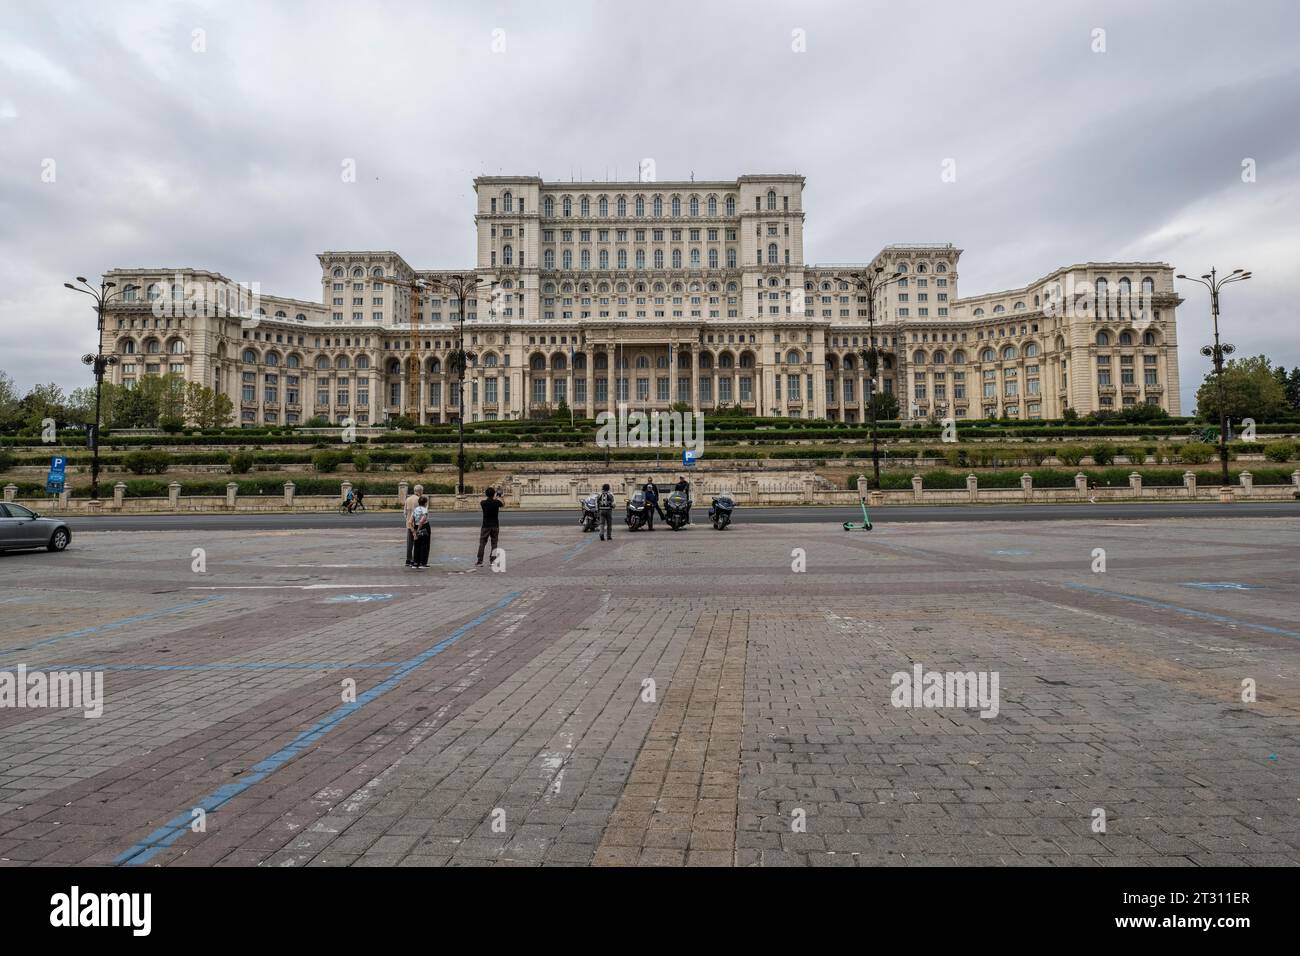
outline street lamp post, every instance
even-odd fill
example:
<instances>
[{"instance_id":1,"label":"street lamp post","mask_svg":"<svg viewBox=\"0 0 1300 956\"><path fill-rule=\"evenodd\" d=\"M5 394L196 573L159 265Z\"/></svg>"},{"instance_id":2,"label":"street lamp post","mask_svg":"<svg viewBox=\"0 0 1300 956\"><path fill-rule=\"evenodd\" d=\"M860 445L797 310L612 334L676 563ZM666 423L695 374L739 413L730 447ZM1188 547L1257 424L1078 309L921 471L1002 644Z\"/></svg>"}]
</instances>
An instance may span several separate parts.
<instances>
[{"instance_id":1,"label":"street lamp post","mask_svg":"<svg viewBox=\"0 0 1300 956\"><path fill-rule=\"evenodd\" d=\"M1226 390L1223 376L1224 368L1224 356L1232 354L1236 348L1228 343L1221 343L1218 325L1219 313L1219 293L1224 285L1249 279L1253 276L1250 271L1237 268L1223 278L1218 278L1216 269L1212 268L1210 273L1195 279L1179 273L1177 278L1196 282L1206 287L1210 292L1214 345L1202 347L1201 354L1212 359L1216 377L1219 409L1219 454L1221 466L1221 482L1224 487L1229 486L1227 436L1228 424L1226 401Z\"/></svg>"},{"instance_id":2,"label":"street lamp post","mask_svg":"<svg viewBox=\"0 0 1300 956\"><path fill-rule=\"evenodd\" d=\"M105 307L113 299L139 287L130 284L115 292L116 283L111 280L103 280L97 292L84 276L75 278L84 288L65 282L65 287L92 297L97 317L97 332L96 353L82 355L82 362L92 368L96 384L95 419L90 438L92 455L91 500L98 500L98 482L100 469L99 452L99 436L101 416L101 401L103 377L107 367L118 363L118 357L112 354L104 356L102 349Z\"/></svg>"},{"instance_id":3,"label":"street lamp post","mask_svg":"<svg viewBox=\"0 0 1300 956\"><path fill-rule=\"evenodd\" d=\"M457 493L464 495L464 474L465 466L464 443L464 421L465 415L464 382L468 359L474 357L464 348L464 331L466 300L469 295L476 295L483 281L475 274L456 274L444 277L435 277L429 280L431 284L456 297L459 301L457 347L450 359L454 364L457 372L458 404L458 449L457 462L458 474ZM495 286L495 281L488 285L489 290Z\"/></svg>"},{"instance_id":4,"label":"street lamp post","mask_svg":"<svg viewBox=\"0 0 1300 956\"><path fill-rule=\"evenodd\" d=\"M894 272L886 277L883 266L878 266L864 273L852 273L850 277L854 280L858 288L866 292L870 344L858 353L867 368L868 375L866 381L868 392L867 398L870 414L873 469L873 488L880 489L880 468L875 397L875 381L879 365L879 351L876 345L874 327L874 304L876 293L902 278L902 272Z\"/></svg>"}]
</instances>

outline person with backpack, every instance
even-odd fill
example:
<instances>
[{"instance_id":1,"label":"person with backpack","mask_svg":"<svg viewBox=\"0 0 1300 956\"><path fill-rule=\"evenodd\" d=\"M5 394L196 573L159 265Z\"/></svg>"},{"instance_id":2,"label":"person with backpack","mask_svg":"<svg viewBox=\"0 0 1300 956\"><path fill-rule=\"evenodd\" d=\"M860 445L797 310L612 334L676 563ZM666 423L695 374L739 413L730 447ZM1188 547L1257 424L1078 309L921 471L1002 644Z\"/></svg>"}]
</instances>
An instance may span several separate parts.
<instances>
[{"instance_id":1,"label":"person with backpack","mask_svg":"<svg viewBox=\"0 0 1300 956\"><path fill-rule=\"evenodd\" d=\"M612 518L614 503L614 497L611 492L609 483L604 483L600 493L597 497L598 526L600 530L600 537L601 541L612 540Z\"/></svg>"},{"instance_id":2,"label":"person with backpack","mask_svg":"<svg viewBox=\"0 0 1300 956\"><path fill-rule=\"evenodd\" d=\"M418 484L414 486L413 493L408 495L403 502L403 508L404 524L407 530L406 551L406 567L413 567L413 552L415 540L411 528L411 517L414 510L417 506L420 498L423 494L423 486Z\"/></svg>"}]
</instances>

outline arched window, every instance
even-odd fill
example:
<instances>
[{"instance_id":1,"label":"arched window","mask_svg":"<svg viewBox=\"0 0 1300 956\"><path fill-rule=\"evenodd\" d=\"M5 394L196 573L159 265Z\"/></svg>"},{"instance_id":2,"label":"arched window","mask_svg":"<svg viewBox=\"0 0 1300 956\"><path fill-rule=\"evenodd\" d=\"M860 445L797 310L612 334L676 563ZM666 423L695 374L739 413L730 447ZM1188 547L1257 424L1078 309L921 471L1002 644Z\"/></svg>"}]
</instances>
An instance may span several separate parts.
<instances>
[{"instance_id":1,"label":"arched window","mask_svg":"<svg viewBox=\"0 0 1300 956\"><path fill-rule=\"evenodd\" d=\"M617 217L625 217L627 213L627 203L625 197L620 196L617 201Z\"/></svg>"},{"instance_id":2,"label":"arched window","mask_svg":"<svg viewBox=\"0 0 1300 956\"><path fill-rule=\"evenodd\" d=\"M1131 346L1133 343L1133 339L1131 333L1126 331L1120 333L1118 341L1118 344L1123 347Z\"/></svg>"},{"instance_id":3,"label":"arched window","mask_svg":"<svg viewBox=\"0 0 1300 956\"><path fill-rule=\"evenodd\" d=\"M777 265L779 262L779 251L776 243L770 243L768 247L768 265Z\"/></svg>"},{"instance_id":4,"label":"arched window","mask_svg":"<svg viewBox=\"0 0 1300 956\"><path fill-rule=\"evenodd\" d=\"M671 213L673 217L681 217L681 202L680 197L674 196L671 201Z\"/></svg>"},{"instance_id":5,"label":"arched window","mask_svg":"<svg viewBox=\"0 0 1300 956\"><path fill-rule=\"evenodd\" d=\"M916 267L916 273L921 274L926 273L928 270L926 262L919 262Z\"/></svg>"},{"instance_id":6,"label":"arched window","mask_svg":"<svg viewBox=\"0 0 1300 956\"><path fill-rule=\"evenodd\" d=\"M786 360L787 364L797 365L802 363L803 356L797 351L792 349L787 353Z\"/></svg>"},{"instance_id":7,"label":"arched window","mask_svg":"<svg viewBox=\"0 0 1300 956\"><path fill-rule=\"evenodd\" d=\"M941 350L934 353L931 359L932 364L939 365L946 364L947 358L946 353Z\"/></svg>"},{"instance_id":8,"label":"arched window","mask_svg":"<svg viewBox=\"0 0 1300 956\"><path fill-rule=\"evenodd\" d=\"M1096 339L1096 345L1102 347L1106 347L1110 345L1110 339L1108 333L1102 331L1097 334Z\"/></svg>"},{"instance_id":9,"label":"arched window","mask_svg":"<svg viewBox=\"0 0 1300 956\"><path fill-rule=\"evenodd\" d=\"M126 339L119 343L118 350L124 354L132 355L136 354L136 344L134 340L130 339Z\"/></svg>"},{"instance_id":10,"label":"arched window","mask_svg":"<svg viewBox=\"0 0 1300 956\"><path fill-rule=\"evenodd\" d=\"M290 368L299 368L301 364L301 358L296 354L290 354L286 360L286 366Z\"/></svg>"},{"instance_id":11,"label":"arched window","mask_svg":"<svg viewBox=\"0 0 1300 956\"><path fill-rule=\"evenodd\" d=\"M1032 342L1025 345L1024 350L1024 356L1027 358L1033 358L1038 356L1040 351L1037 344Z\"/></svg>"},{"instance_id":12,"label":"arched window","mask_svg":"<svg viewBox=\"0 0 1300 956\"><path fill-rule=\"evenodd\" d=\"M913 357L914 364L925 364L926 360L926 353L922 350L915 350Z\"/></svg>"},{"instance_id":13,"label":"arched window","mask_svg":"<svg viewBox=\"0 0 1300 956\"><path fill-rule=\"evenodd\" d=\"M719 357L719 368L729 369L734 367L734 356L729 352L724 352Z\"/></svg>"},{"instance_id":14,"label":"arched window","mask_svg":"<svg viewBox=\"0 0 1300 956\"><path fill-rule=\"evenodd\" d=\"M1141 292L1144 302L1149 302L1151 297L1154 293L1154 280L1150 277L1143 277L1141 284Z\"/></svg>"},{"instance_id":15,"label":"arched window","mask_svg":"<svg viewBox=\"0 0 1300 956\"><path fill-rule=\"evenodd\" d=\"M643 354L636 357L635 367L638 369L648 369L650 366L649 358Z\"/></svg>"},{"instance_id":16,"label":"arched window","mask_svg":"<svg viewBox=\"0 0 1300 956\"><path fill-rule=\"evenodd\" d=\"M692 268L698 268L700 265L700 250L696 248L690 251L690 263Z\"/></svg>"},{"instance_id":17,"label":"arched window","mask_svg":"<svg viewBox=\"0 0 1300 956\"><path fill-rule=\"evenodd\" d=\"M709 269L718 269L718 250L712 247L709 251Z\"/></svg>"},{"instance_id":18,"label":"arched window","mask_svg":"<svg viewBox=\"0 0 1300 956\"><path fill-rule=\"evenodd\" d=\"M598 209L600 217L604 218L608 217L609 208L608 199L602 196L599 200Z\"/></svg>"},{"instance_id":19,"label":"arched window","mask_svg":"<svg viewBox=\"0 0 1300 956\"><path fill-rule=\"evenodd\" d=\"M777 207L776 203L777 197L775 190L770 190L767 194L767 211L776 211Z\"/></svg>"},{"instance_id":20,"label":"arched window","mask_svg":"<svg viewBox=\"0 0 1300 956\"><path fill-rule=\"evenodd\" d=\"M1109 314L1108 285L1106 278L1098 278L1095 283L1095 292L1094 307L1095 311L1099 313L1104 310Z\"/></svg>"},{"instance_id":21,"label":"arched window","mask_svg":"<svg viewBox=\"0 0 1300 956\"><path fill-rule=\"evenodd\" d=\"M708 215L714 218L717 214L717 200L715 196L710 196L707 201L707 205Z\"/></svg>"},{"instance_id":22,"label":"arched window","mask_svg":"<svg viewBox=\"0 0 1300 956\"><path fill-rule=\"evenodd\" d=\"M513 197L512 192L506 191L503 195L503 208L504 212L513 212Z\"/></svg>"},{"instance_id":23,"label":"arched window","mask_svg":"<svg viewBox=\"0 0 1300 956\"><path fill-rule=\"evenodd\" d=\"M991 348L985 348L980 355L980 361L988 363L996 360L996 352Z\"/></svg>"},{"instance_id":24,"label":"arched window","mask_svg":"<svg viewBox=\"0 0 1300 956\"><path fill-rule=\"evenodd\" d=\"M547 217L554 217L554 198L549 196L545 198L543 205L544 215Z\"/></svg>"},{"instance_id":25,"label":"arched window","mask_svg":"<svg viewBox=\"0 0 1300 956\"><path fill-rule=\"evenodd\" d=\"M355 368L360 369L370 369L369 357L362 355L357 357L355 364Z\"/></svg>"},{"instance_id":26,"label":"arched window","mask_svg":"<svg viewBox=\"0 0 1300 956\"><path fill-rule=\"evenodd\" d=\"M1143 333L1143 344L1149 346L1156 345L1156 336L1151 330Z\"/></svg>"},{"instance_id":27,"label":"arched window","mask_svg":"<svg viewBox=\"0 0 1300 956\"><path fill-rule=\"evenodd\" d=\"M562 265L564 270L570 270L572 267L572 251L567 249L562 252Z\"/></svg>"},{"instance_id":28,"label":"arched window","mask_svg":"<svg viewBox=\"0 0 1300 956\"><path fill-rule=\"evenodd\" d=\"M352 273L353 278L359 279L364 278L365 274L363 267L358 266L353 268Z\"/></svg>"},{"instance_id":29,"label":"arched window","mask_svg":"<svg viewBox=\"0 0 1300 956\"><path fill-rule=\"evenodd\" d=\"M619 249L617 252L617 268L621 270L627 269L627 252L623 249Z\"/></svg>"},{"instance_id":30,"label":"arched window","mask_svg":"<svg viewBox=\"0 0 1300 956\"><path fill-rule=\"evenodd\" d=\"M242 361L247 364L257 364L257 354L252 350L244 350L242 354Z\"/></svg>"},{"instance_id":31,"label":"arched window","mask_svg":"<svg viewBox=\"0 0 1300 956\"><path fill-rule=\"evenodd\" d=\"M896 267L896 271L903 274L907 274L909 270L908 264L905 262L899 262Z\"/></svg>"},{"instance_id":32,"label":"arched window","mask_svg":"<svg viewBox=\"0 0 1300 956\"><path fill-rule=\"evenodd\" d=\"M940 262L936 264L935 269L936 273L947 273L947 266L945 262Z\"/></svg>"},{"instance_id":33,"label":"arched window","mask_svg":"<svg viewBox=\"0 0 1300 956\"><path fill-rule=\"evenodd\" d=\"M955 350L951 359L953 364L965 364L967 360L965 352L962 350Z\"/></svg>"},{"instance_id":34,"label":"arched window","mask_svg":"<svg viewBox=\"0 0 1300 956\"><path fill-rule=\"evenodd\" d=\"M653 200L652 206L653 214L656 218L663 216L663 208L662 197L656 195Z\"/></svg>"},{"instance_id":35,"label":"arched window","mask_svg":"<svg viewBox=\"0 0 1300 956\"><path fill-rule=\"evenodd\" d=\"M343 370L350 368L350 361L348 357L344 355L337 356L336 364L336 368Z\"/></svg>"},{"instance_id":36,"label":"arched window","mask_svg":"<svg viewBox=\"0 0 1300 956\"><path fill-rule=\"evenodd\" d=\"M534 354L530 360L530 368L534 371L544 371L546 367L546 362L544 356L540 354Z\"/></svg>"},{"instance_id":37,"label":"arched window","mask_svg":"<svg viewBox=\"0 0 1300 956\"><path fill-rule=\"evenodd\" d=\"M692 196L689 201L689 213L691 217L697 217L699 214L699 200L697 196Z\"/></svg>"},{"instance_id":38,"label":"arched window","mask_svg":"<svg viewBox=\"0 0 1300 956\"><path fill-rule=\"evenodd\" d=\"M580 215L584 218L590 218L590 203L589 198L584 196L580 201Z\"/></svg>"},{"instance_id":39,"label":"arched window","mask_svg":"<svg viewBox=\"0 0 1300 956\"><path fill-rule=\"evenodd\" d=\"M662 269L664 265L664 258L662 250L657 249L654 253L654 265L656 269Z\"/></svg>"},{"instance_id":40,"label":"arched window","mask_svg":"<svg viewBox=\"0 0 1300 956\"><path fill-rule=\"evenodd\" d=\"M1015 347L1011 345L1007 345L1002 350L1002 361L1011 361L1017 358L1017 351Z\"/></svg>"},{"instance_id":41,"label":"arched window","mask_svg":"<svg viewBox=\"0 0 1300 956\"><path fill-rule=\"evenodd\" d=\"M317 357L315 364L316 369L321 370L326 370L330 368L330 359L326 356L322 355Z\"/></svg>"},{"instance_id":42,"label":"arched window","mask_svg":"<svg viewBox=\"0 0 1300 956\"><path fill-rule=\"evenodd\" d=\"M974 316L982 316L986 313L983 308L976 308L973 313Z\"/></svg>"},{"instance_id":43,"label":"arched window","mask_svg":"<svg viewBox=\"0 0 1300 956\"><path fill-rule=\"evenodd\" d=\"M644 197L638 195L635 200L635 215L642 218L645 214L645 204Z\"/></svg>"},{"instance_id":44,"label":"arched window","mask_svg":"<svg viewBox=\"0 0 1300 956\"><path fill-rule=\"evenodd\" d=\"M725 201L725 211L727 216L731 217L735 215L735 196L728 196Z\"/></svg>"},{"instance_id":45,"label":"arched window","mask_svg":"<svg viewBox=\"0 0 1300 956\"><path fill-rule=\"evenodd\" d=\"M609 261L608 250L602 249L599 253L599 268L606 271L609 267Z\"/></svg>"},{"instance_id":46,"label":"arched window","mask_svg":"<svg viewBox=\"0 0 1300 956\"><path fill-rule=\"evenodd\" d=\"M645 251L638 249L635 254L636 266L637 269L644 269L646 264Z\"/></svg>"},{"instance_id":47,"label":"arched window","mask_svg":"<svg viewBox=\"0 0 1300 956\"><path fill-rule=\"evenodd\" d=\"M344 277L344 269L341 267L335 267L333 271L333 277L338 278Z\"/></svg>"},{"instance_id":48,"label":"arched window","mask_svg":"<svg viewBox=\"0 0 1300 956\"><path fill-rule=\"evenodd\" d=\"M507 244L502 248L502 262L503 266L511 266L513 263L513 250L511 245Z\"/></svg>"},{"instance_id":49,"label":"arched window","mask_svg":"<svg viewBox=\"0 0 1300 956\"><path fill-rule=\"evenodd\" d=\"M572 202L571 197L565 196L562 201L562 215L567 218L572 216Z\"/></svg>"},{"instance_id":50,"label":"arched window","mask_svg":"<svg viewBox=\"0 0 1300 956\"><path fill-rule=\"evenodd\" d=\"M755 365L755 357L753 353L746 351L740 356L740 368L753 368Z\"/></svg>"},{"instance_id":51,"label":"arched window","mask_svg":"<svg viewBox=\"0 0 1300 956\"><path fill-rule=\"evenodd\" d=\"M680 269L682 265L682 254L680 249L674 249L672 253L672 266L676 269Z\"/></svg>"},{"instance_id":52,"label":"arched window","mask_svg":"<svg viewBox=\"0 0 1300 956\"><path fill-rule=\"evenodd\" d=\"M179 339L174 339L169 344L169 353L177 355L185 353L185 345L183 341Z\"/></svg>"}]
</instances>

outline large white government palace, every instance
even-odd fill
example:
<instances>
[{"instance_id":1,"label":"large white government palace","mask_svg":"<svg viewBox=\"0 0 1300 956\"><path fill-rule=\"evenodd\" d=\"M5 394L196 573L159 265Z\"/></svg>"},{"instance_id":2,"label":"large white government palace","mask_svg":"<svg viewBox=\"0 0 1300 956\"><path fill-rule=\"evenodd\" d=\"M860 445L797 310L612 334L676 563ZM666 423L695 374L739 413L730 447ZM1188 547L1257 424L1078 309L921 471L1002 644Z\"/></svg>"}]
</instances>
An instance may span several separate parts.
<instances>
[{"instance_id":1,"label":"large white government palace","mask_svg":"<svg viewBox=\"0 0 1300 956\"><path fill-rule=\"evenodd\" d=\"M118 384L169 371L212 386L231 397L239 423L294 424L318 416L370 425L400 414L426 422L455 421L459 413L454 361L462 304L445 285L455 275L477 285L464 303L466 421L525 418L566 406L588 417L623 402L633 409L659 410L681 401L700 411L737 405L755 414L862 422L867 416L862 352L873 343L881 354L876 388L897 395L904 418L1051 417L1151 403L1180 414L1174 291L1170 265L1156 262L1094 262L1065 266L1019 289L959 298L959 249L950 244L889 244L870 263L804 264L802 175L744 175L733 181L556 183L529 176L476 178L477 263L466 270L421 270L390 250L321 252L321 302L269 296L215 273L187 268L115 269L106 276L126 290L107 312L102 348L120 358L110 374ZM866 294L850 276L878 268L902 278L878 291L870 315Z\"/></svg>"}]
</instances>

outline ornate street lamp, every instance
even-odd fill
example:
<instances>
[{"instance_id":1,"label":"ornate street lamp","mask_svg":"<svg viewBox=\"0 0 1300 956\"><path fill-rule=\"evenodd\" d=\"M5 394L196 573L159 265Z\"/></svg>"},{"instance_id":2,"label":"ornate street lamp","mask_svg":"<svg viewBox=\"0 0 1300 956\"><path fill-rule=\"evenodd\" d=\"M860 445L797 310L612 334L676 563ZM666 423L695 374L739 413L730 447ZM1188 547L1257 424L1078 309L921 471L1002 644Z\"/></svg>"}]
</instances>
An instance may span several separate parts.
<instances>
[{"instance_id":1,"label":"ornate street lamp","mask_svg":"<svg viewBox=\"0 0 1300 956\"><path fill-rule=\"evenodd\" d=\"M92 368L96 383L95 421L88 437L88 444L92 453L91 500L98 500L98 481L100 469L99 454L99 436L101 416L101 398L103 378L106 368L119 362L117 355L104 355L102 349L105 308L112 299L137 289L137 286L129 284L115 292L116 283L111 280L103 280L97 292L83 276L75 278L84 288L65 282L64 287L92 297L97 317L97 332L96 353L82 355L82 362Z\"/></svg>"},{"instance_id":2,"label":"ornate street lamp","mask_svg":"<svg viewBox=\"0 0 1300 956\"><path fill-rule=\"evenodd\" d=\"M1219 406L1219 454L1221 465L1221 480L1223 488L1229 486L1227 437L1228 423L1226 403L1226 390L1223 376L1225 355L1231 355L1236 348L1228 343L1221 343L1218 326L1220 290L1224 285L1249 279L1253 276L1250 271L1237 268L1221 279L1217 275L1217 270L1212 268L1210 273L1194 279L1179 273L1176 278L1194 281L1210 290L1214 345L1200 348L1201 354L1212 359L1216 377Z\"/></svg>"},{"instance_id":3,"label":"ornate street lamp","mask_svg":"<svg viewBox=\"0 0 1300 956\"><path fill-rule=\"evenodd\" d=\"M866 381L868 392L867 398L870 414L873 468L873 488L880 489L880 470L875 397L875 381L879 367L879 350L876 344L874 328L874 305L876 293L904 277L900 271L886 276L881 265L864 273L854 273L850 275L859 289L866 293L868 310L869 344L858 353L868 373Z\"/></svg>"}]
</instances>

